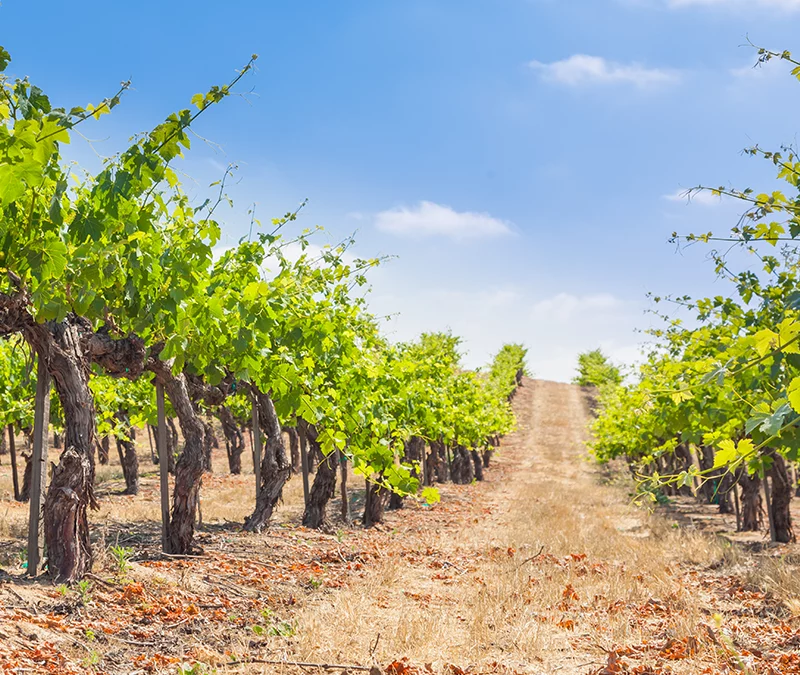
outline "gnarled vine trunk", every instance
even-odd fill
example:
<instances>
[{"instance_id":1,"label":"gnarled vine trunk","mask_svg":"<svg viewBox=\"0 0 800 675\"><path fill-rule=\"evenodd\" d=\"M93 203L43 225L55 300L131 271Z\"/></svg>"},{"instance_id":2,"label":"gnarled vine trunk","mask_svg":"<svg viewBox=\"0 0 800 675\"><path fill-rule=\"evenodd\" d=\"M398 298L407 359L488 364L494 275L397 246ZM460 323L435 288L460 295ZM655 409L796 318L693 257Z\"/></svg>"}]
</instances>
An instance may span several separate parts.
<instances>
[{"instance_id":1,"label":"gnarled vine trunk","mask_svg":"<svg viewBox=\"0 0 800 675\"><path fill-rule=\"evenodd\" d=\"M57 580L70 582L81 578L91 569L92 559L87 510L96 507L93 490L94 474L93 448L95 441L95 411L89 383L90 363L99 363L109 375L135 377L141 372L144 353L143 341L135 337L114 341L104 329L95 333L89 322L70 314L63 322L29 325L24 332L26 338L46 364L61 402L65 423L64 446L58 464L53 470L44 505L44 530L48 570Z\"/></svg>"},{"instance_id":2,"label":"gnarled vine trunk","mask_svg":"<svg viewBox=\"0 0 800 675\"><path fill-rule=\"evenodd\" d=\"M473 448L470 452L472 458L474 469L474 476L476 480L480 481L484 481L483 469L483 465L481 456L477 450Z\"/></svg>"},{"instance_id":3,"label":"gnarled vine trunk","mask_svg":"<svg viewBox=\"0 0 800 675\"><path fill-rule=\"evenodd\" d=\"M129 415L126 410L120 409L116 414L117 419L123 427L128 439L116 438L117 449L126 485L124 494L133 495L137 495L139 491L139 468L135 445L135 431L131 425Z\"/></svg>"},{"instance_id":4,"label":"gnarled vine trunk","mask_svg":"<svg viewBox=\"0 0 800 675\"><path fill-rule=\"evenodd\" d=\"M169 473L175 475L176 463L179 452L178 443L179 445L179 435L176 426L175 421L171 416L166 419L168 429L167 430L167 446L168 468Z\"/></svg>"},{"instance_id":5,"label":"gnarled vine trunk","mask_svg":"<svg viewBox=\"0 0 800 675\"><path fill-rule=\"evenodd\" d=\"M226 450L230 473L236 475L241 474L242 468L241 457L245 447L244 436L231 411L227 407L223 406L219 408L218 413L226 443Z\"/></svg>"},{"instance_id":6,"label":"gnarled vine trunk","mask_svg":"<svg viewBox=\"0 0 800 675\"><path fill-rule=\"evenodd\" d=\"M300 450L299 447L299 435L295 427L283 427L283 432L286 433L289 439L291 472L296 475L302 471Z\"/></svg>"},{"instance_id":7,"label":"gnarled vine trunk","mask_svg":"<svg viewBox=\"0 0 800 675\"><path fill-rule=\"evenodd\" d=\"M383 521L386 496L387 491L380 485L367 480L366 485L364 514L362 520L363 525L368 528Z\"/></svg>"},{"instance_id":8,"label":"gnarled vine trunk","mask_svg":"<svg viewBox=\"0 0 800 675\"><path fill-rule=\"evenodd\" d=\"M749 476L746 471L740 470L739 475L739 481L741 488L742 520L742 531L758 531L762 528L763 522L763 512L762 501L761 480L757 475Z\"/></svg>"},{"instance_id":9,"label":"gnarled vine trunk","mask_svg":"<svg viewBox=\"0 0 800 675\"><path fill-rule=\"evenodd\" d=\"M210 473L213 472L212 457L212 453L215 446L216 437L215 436L212 425L204 419L199 417L199 419L204 428L203 451L203 470Z\"/></svg>"},{"instance_id":10,"label":"gnarled vine trunk","mask_svg":"<svg viewBox=\"0 0 800 675\"><path fill-rule=\"evenodd\" d=\"M729 514L735 512L732 503L732 491L736 489L733 476L729 471L725 471L720 477L717 489L719 513L724 514Z\"/></svg>"},{"instance_id":11,"label":"gnarled vine trunk","mask_svg":"<svg viewBox=\"0 0 800 675\"><path fill-rule=\"evenodd\" d=\"M330 527L327 517L327 507L328 503L335 493L337 470L340 454L338 450L334 450L318 464L313 483L310 490L308 503L303 514L302 524L307 527L315 529L325 529ZM318 441L318 433L314 425L307 425L306 430L306 437L310 448L315 450L322 454L322 450Z\"/></svg>"},{"instance_id":12,"label":"gnarled vine trunk","mask_svg":"<svg viewBox=\"0 0 800 675\"><path fill-rule=\"evenodd\" d=\"M792 485L784 458L781 454L774 450L770 450L768 454L773 460L769 473L771 488L771 496L770 505L772 512L776 541L783 543L795 542L795 538L792 527L792 521L790 507L793 494Z\"/></svg>"},{"instance_id":13,"label":"gnarled vine trunk","mask_svg":"<svg viewBox=\"0 0 800 675\"><path fill-rule=\"evenodd\" d=\"M463 445L457 444L452 448L451 475L451 479L453 483L460 484L467 484L471 483L474 477L474 471L472 459L469 450Z\"/></svg>"},{"instance_id":14,"label":"gnarled vine trunk","mask_svg":"<svg viewBox=\"0 0 800 675\"><path fill-rule=\"evenodd\" d=\"M23 477L22 488L21 486L19 501L23 502L27 502L30 500L30 496L32 477L32 469L33 465L32 460L32 452L24 453L23 451L22 456L25 462L25 467L23 473Z\"/></svg>"},{"instance_id":15,"label":"gnarled vine trunk","mask_svg":"<svg viewBox=\"0 0 800 675\"><path fill-rule=\"evenodd\" d=\"M252 386L252 391L258 406L259 424L264 435L263 455L261 465L261 483L254 511L245 521L243 529L259 533L268 525L276 504L282 498L282 491L291 474L291 467L286 456L281 428L271 397Z\"/></svg>"},{"instance_id":16,"label":"gnarled vine trunk","mask_svg":"<svg viewBox=\"0 0 800 675\"><path fill-rule=\"evenodd\" d=\"M88 385L91 364L96 363L110 376L135 378L141 373L144 356L144 344L137 336L131 336L118 340L113 339L106 328L95 331L89 322L70 313L62 322L37 323L29 313L30 298L17 279L12 279L19 287L14 295L0 294L0 334L20 333L42 361L52 378L61 403L65 422L64 449L52 474L43 509L44 531L48 572L59 580L70 582L81 578L90 569L92 561L87 512L88 507L95 505L93 490L94 469L95 413L91 392Z\"/></svg>"},{"instance_id":17,"label":"gnarled vine trunk","mask_svg":"<svg viewBox=\"0 0 800 675\"><path fill-rule=\"evenodd\" d=\"M205 438L205 425L196 412L189 396L186 378L182 372L174 376L171 370L171 363L163 362L155 356L148 360L147 368L155 374L158 381L162 384L176 414L184 437L184 447L175 464L175 480L172 505L167 542L170 554L192 554L197 507L204 468Z\"/></svg>"},{"instance_id":18,"label":"gnarled vine trunk","mask_svg":"<svg viewBox=\"0 0 800 675\"><path fill-rule=\"evenodd\" d=\"M110 440L108 436L104 436L96 442L97 450L98 460L101 465L107 465L109 462L110 444Z\"/></svg>"}]
</instances>

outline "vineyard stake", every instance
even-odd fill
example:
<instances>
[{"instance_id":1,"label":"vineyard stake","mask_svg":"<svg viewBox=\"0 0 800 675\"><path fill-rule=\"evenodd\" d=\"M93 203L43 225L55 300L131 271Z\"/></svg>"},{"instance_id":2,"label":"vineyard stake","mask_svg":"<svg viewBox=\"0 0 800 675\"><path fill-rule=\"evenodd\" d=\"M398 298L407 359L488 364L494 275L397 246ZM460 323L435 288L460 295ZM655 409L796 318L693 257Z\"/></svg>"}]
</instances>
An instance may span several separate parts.
<instances>
[{"instance_id":1,"label":"vineyard stake","mask_svg":"<svg viewBox=\"0 0 800 675\"><path fill-rule=\"evenodd\" d=\"M157 411L158 420L157 425L157 437L156 441L159 463L161 509L162 531L162 550L165 554L170 552L169 539L168 535L170 523L169 494L169 478L168 474L169 466L167 442L167 434L165 408L164 389L162 383L156 383Z\"/></svg>"},{"instance_id":2,"label":"vineyard stake","mask_svg":"<svg viewBox=\"0 0 800 675\"><path fill-rule=\"evenodd\" d=\"M341 514L343 519L347 524L351 524L351 515L348 491L347 486L348 471L347 464L347 456L340 450L340 474L341 478L340 483L340 487L342 503L342 507Z\"/></svg>"},{"instance_id":3,"label":"vineyard stake","mask_svg":"<svg viewBox=\"0 0 800 675\"><path fill-rule=\"evenodd\" d=\"M20 501L19 482L18 475L16 451L14 431L13 423L8 425L9 449L11 459L13 488L15 501Z\"/></svg>"},{"instance_id":4,"label":"vineyard stake","mask_svg":"<svg viewBox=\"0 0 800 675\"><path fill-rule=\"evenodd\" d=\"M34 419L34 430L29 517L28 546L28 575L36 577L41 570L44 555L43 544L43 524L42 515L47 479L48 437L50 410L50 376L44 359L40 353L37 357L37 380Z\"/></svg>"},{"instance_id":5,"label":"vineyard stake","mask_svg":"<svg viewBox=\"0 0 800 675\"><path fill-rule=\"evenodd\" d=\"M261 446L262 440L259 419L259 415L257 398L253 396L252 418L253 440L253 460L254 466L256 499L258 499L261 488Z\"/></svg>"},{"instance_id":6,"label":"vineyard stake","mask_svg":"<svg viewBox=\"0 0 800 675\"><path fill-rule=\"evenodd\" d=\"M762 480L762 484L766 502L769 523L770 537L770 542L777 542L777 535L774 520L774 516L772 508L769 485L768 480L768 476L765 474Z\"/></svg>"}]
</instances>

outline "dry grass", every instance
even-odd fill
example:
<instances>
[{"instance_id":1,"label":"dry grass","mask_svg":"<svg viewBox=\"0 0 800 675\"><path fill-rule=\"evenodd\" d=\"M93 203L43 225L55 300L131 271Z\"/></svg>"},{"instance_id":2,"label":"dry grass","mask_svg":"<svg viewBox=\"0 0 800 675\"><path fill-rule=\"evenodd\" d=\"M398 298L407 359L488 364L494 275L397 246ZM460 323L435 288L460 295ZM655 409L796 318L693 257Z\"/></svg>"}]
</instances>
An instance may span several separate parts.
<instances>
[{"instance_id":1,"label":"dry grass","mask_svg":"<svg viewBox=\"0 0 800 675\"><path fill-rule=\"evenodd\" d=\"M334 594L311 604L300 614L297 649L301 658L366 660L372 657L383 663L406 655L412 663L431 663L436 671L451 663L485 666L497 662L516 669L533 668L536 672L585 673L590 665L605 662L604 649L695 636L710 611L695 586L686 584L685 571L714 568L723 572L741 564L741 555L716 536L674 527L674 523L630 505L623 484L602 485L594 467L577 459L583 452L585 418L578 390L564 385L537 383L532 398L519 412L524 427L506 441L500 465L488 473L488 484L468 495L474 501L467 513L449 526L420 527L387 544L383 559L345 594ZM786 591L793 576L789 569L779 564L769 573L763 568L758 578ZM650 607L667 607L655 623L632 615ZM674 672L696 672L697 662L693 658L673 666ZM396 547L413 547L419 560ZM439 560L454 566L437 566Z\"/></svg>"},{"instance_id":2,"label":"dry grass","mask_svg":"<svg viewBox=\"0 0 800 675\"><path fill-rule=\"evenodd\" d=\"M625 474L604 475L584 457L586 410L579 389L565 385L529 381L516 402L522 428L504 441L503 451L482 485L442 487L443 502L431 509L415 504L387 516L387 524L370 532L344 526L334 537L297 528L302 506L302 482L294 478L287 486L273 533L255 537L236 533L236 527L252 509L254 485L246 451L243 476L224 475L224 451L213 457L220 473L204 478L202 543L218 560L253 559L270 571L260 583L248 622L257 621L262 607L271 607L294 627L291 635L259 637L259 651L282 658L327 662L386 664L402 657L444 673L449 663L491 670L497 663L517 671L583 675L605 663L606 651L631 646L649 663L674 642L697 643L697 655L668 663L673 673L696 673L707 667L721 669L729 655L702 637L719 630L711 615L720 614L723 627L738 622L735 649L758 646L757 629L800 616L800 577L792 560L750 554L721 538L631 505ZM109 467L99 467L101 511L92 515L98 554L97 568L111 575L114 565L106 550L112 543L158 549L158 479L149 461L149 449L140 443L140 457L145 474L139 498L118 495L124 486L115 455ZM216 577L213 561L202 565L136 566L131 575L155 590L203 595L223 589L244 593L239 602L251 603L249 593L234 573ZM199 636L176 634L175 649L224 671L222 649L243 653L253 649L249 627L234 631L223 623ZM18 547L27 522L27 506L0 502L0 535ZM6 466L0 468L0 490L5 489Z\"/></svg>"}]
</instances>

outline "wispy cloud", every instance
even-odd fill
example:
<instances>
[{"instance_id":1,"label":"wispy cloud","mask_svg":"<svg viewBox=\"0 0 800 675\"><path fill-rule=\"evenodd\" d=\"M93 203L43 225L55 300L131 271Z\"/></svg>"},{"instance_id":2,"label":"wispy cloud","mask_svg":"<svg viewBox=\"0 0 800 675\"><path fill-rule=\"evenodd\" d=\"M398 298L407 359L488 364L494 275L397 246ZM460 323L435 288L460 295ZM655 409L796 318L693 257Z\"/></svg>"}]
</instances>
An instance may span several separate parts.
<instances>
[{"instance_id":1,"label":"wispy cloud","mask_svg":"<svg viewBox=\"0 0 800 675\"><path fill-rule=\"evenodd\" d=\"M663 198L670 201L685 203L694 203L706 206L716 206L722 203L721 197L713 195L710 190L689 191L684 189L680 189L671 194L664 195Z\"/></svg>"},{"instance_id":2,"label":"wispy cloud","mask_svg":"<svg viewBox=\"0 0 800 675\"><path fill-rule=\"evenodd\" d=\"M642 89L677 83L680 79L680 75L676 70L657 68L649 68L637 63L622 64L610 61L602 57L582 54L576 54L566 59L549 63L533 61L528 65L539 73L543 80L573 87L606 84L628 84Z\"/></svg>"},{"instance_id":3,"label":"wispy cloud","mask_svg":"<svg viewBox=\"0 0 800 675\"><path fill-rule=\"evenodd\" d=\"M625 303L611 294L606 293L578 296L567 293L560 293L552 297L540 301L534 304L532 310L532 318L539 320L544 320L564 322L570 320L574 317L588 313L605 313L621 309Z\"/></svg>"},{"instance_id":4,"label":"wispy cloud","mask_svg":"<svg viewBox=\"0 0 800 675\"><path fill-rule=\"evenodd\" d=\"M379 230L399 236L415 238L441 236L457 239L496 237L511 234L511 224L486 213L468 212L458 212L450 207L423 200L418 206L411 208L404 207L381 212L377 214L375 224Z\"/></svg>"}]
</instances>

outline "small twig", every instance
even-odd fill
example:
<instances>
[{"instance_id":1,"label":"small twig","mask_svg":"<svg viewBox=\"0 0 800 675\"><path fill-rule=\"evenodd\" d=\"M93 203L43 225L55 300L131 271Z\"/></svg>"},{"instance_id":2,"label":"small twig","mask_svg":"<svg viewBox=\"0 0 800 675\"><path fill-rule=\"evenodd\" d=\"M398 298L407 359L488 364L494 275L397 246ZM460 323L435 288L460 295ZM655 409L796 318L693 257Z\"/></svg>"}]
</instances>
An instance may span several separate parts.
<instances>
[{"instance_id":1,"label":"small twig","mask_svg":"<svg viewBox=\"0 0 800 675\"><path fill-rule=\"evenodd\" d=\"M251 664L259 664L293 666L304 668L314 668L330 670L355 670L369 672L375 668L376 672L380 672L380 668L356 665L332 664L302 662L264 659L255 659L250 659L238 660L226 663L226 665L233 666Z\"/></svg>"},{"instance_id":2,"label":"small twig","mask_svg":"<svg viewBox=\"0 0 800 675\"><path fill-rule=\"evenodd\" d=\"M445 566L449 566L453 568L460 574L465 574L467 570L464 570L460 568L454 564L450 562L445 560L446 561L442 561L443 568Z\"/></svg>"},{"instance_id":3,"label":"small twig","mask_svg":"<svg viewBox=\"0 0 800 675\"><path fill-rule=\"evenodd\" d=\"M381 637L381 633L379 632L376 637L375 641L370 651L370 656L371 660L373 658Z\"/></svg>"},{"instance_id":4,"label":"small twig","mask_svg":"<svg viewBox=\"0 0 800 675\"><path fill-rule=\"evenodd\" d=\"M518 565L516 569L518 569L524 565L525 564L532 561L540 556L544 551L545 547L546 546L542 545L538 553L524 560Z\"/></svg>"},{"instance_id":5,"label":"small twig","mask_svg":"<svg viewBox=\"0 0 800 675\"><path fill-rule=\"evenodd\" d=\"M116 635L110 634L109 636L111 639L136 646L150 647L151 646L156 646L160 643L154 642L146 642L130 640L125 638L120 637Z\"/></svg>"},{"instance_id":6,"label":"small twig","mask_svg":"<svg viewBox=\"0 0 800 675\"><path fill-rule=\"evenodd\" d=\"M105 586L110 589L117 589L118 587L113 583L103 579L100 577L92 573L86 573L86 577L91 579Z\"/></svg>"}]
</instances>

